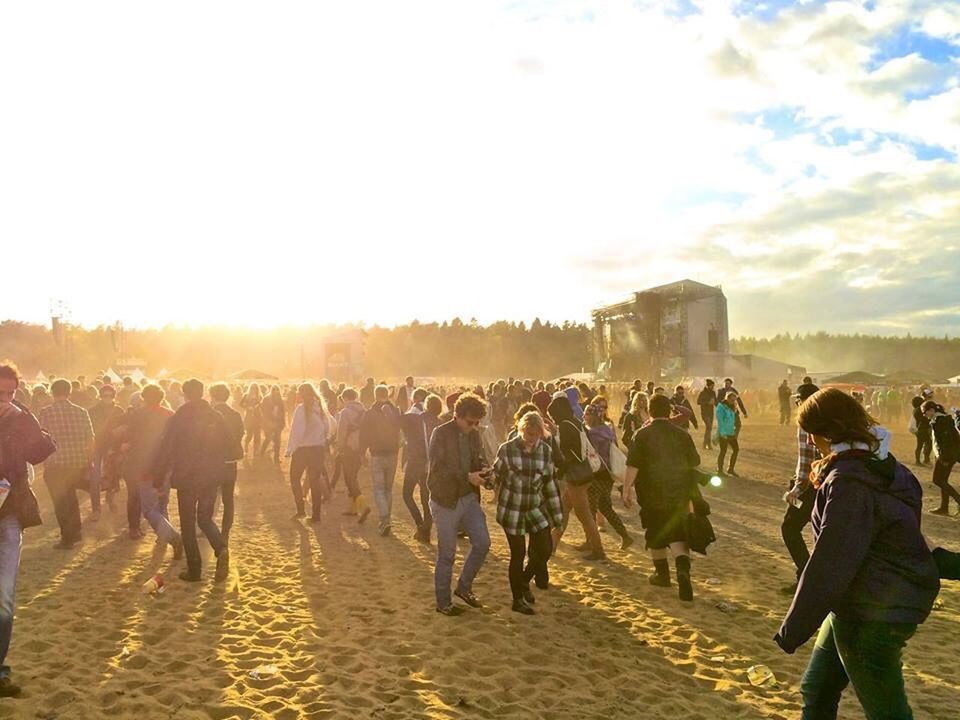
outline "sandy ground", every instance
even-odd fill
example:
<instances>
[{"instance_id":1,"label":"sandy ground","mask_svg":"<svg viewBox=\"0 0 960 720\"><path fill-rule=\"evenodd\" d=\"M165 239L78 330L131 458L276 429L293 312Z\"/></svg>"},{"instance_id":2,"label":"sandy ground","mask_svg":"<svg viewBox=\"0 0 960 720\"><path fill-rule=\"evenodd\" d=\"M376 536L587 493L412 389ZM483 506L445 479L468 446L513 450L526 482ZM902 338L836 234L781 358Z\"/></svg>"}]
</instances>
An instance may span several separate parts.
<instances>
[{"instance_id":1,"label":"sandy ground","mask_svg":"<svg viewBox=\"0 0 960 720\"><path fill-rule=\"evenodd\" d=\"M649 586L650 561L642 549L620 552L617 538L605 534L609 562L587 565L571 548L583 538L576 523L552 565L554 588L537 592L536 617L510 612L506 544L487 504L493 549L474 589L486 606L455 619L434 613L431 549L417 543L397 485L394 497L395 537L379 538L374 521L362 526L341 514L348 504L340 486L320 525L310 528L292 520L293 504L285 479L266 463L242 471L232 549L236 567L226 585L182 583L175 579L180 567L156 552L151 538L137 543L126 539L122 512L85 527L86 543L71 552L53 550L57 530L45 488L38 482L46 525L26 533L10 662L25 694L0 702L0 717L47 718L418 718L790 718L798 717L798 681L811 647L789 658L771 640L789 600L777 590L791 578L792 567L780 540L781 494L793 467L794 430L747 423L742 439L741 478L708 493L719 542L694 561L696 602L681 605L674 591ZM960 592L949 585L941 594L942 605L911 641L906 654L906 683L917 718L951 718L960 706L960 688L952 673L960 643ZM925 530L934 538L958 547L957 520L925 515ZM748 684L746 669L756 663L768 664L782 684L777 690L757 689ZM140 584L158 570L170 583L159 597L141 595ZM844 699L842 718L862 717L853 695ZM893 445L900 457L912 457L904 432ZM202 540L208 579L212 553ZM631 513L627 525L640 534L638 519ZM713 453L705 453L704 466L713 466ZM929 469L920 478L929 489ZM928 490L927 508L936 502Z\"/></svg>"}]
</instances>

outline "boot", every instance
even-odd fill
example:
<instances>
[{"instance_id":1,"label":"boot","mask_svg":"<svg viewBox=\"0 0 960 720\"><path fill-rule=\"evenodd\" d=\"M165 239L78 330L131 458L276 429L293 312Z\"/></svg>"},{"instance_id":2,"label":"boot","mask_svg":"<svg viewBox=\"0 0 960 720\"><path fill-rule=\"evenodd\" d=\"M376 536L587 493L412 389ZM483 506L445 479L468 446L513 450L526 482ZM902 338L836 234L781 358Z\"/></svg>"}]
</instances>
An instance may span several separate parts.
<instances>
[{"instance_id":1,"label":"boot","mask_svg":"<svg viewBox=\"0 0 960 720\"><path fill-rule=\"evenodd\" d=\"M670 575L669 563L667 559L654 560L655 573L649 576L649 581L651 585L662 587L669 587L672 585Z\"/></svg>"},{"instance_id":2,"label":"boot","mask_svg":"<svg viewBox=\"0 0 960 720\"><path fill-rule=\"evenodd\" d=\"M679 590L679 600L689 602L693 601L693 592L690 574L690 569L691 565L689 556L681 555L675 559L675 563Z\"/></svg>"}]
</instances>

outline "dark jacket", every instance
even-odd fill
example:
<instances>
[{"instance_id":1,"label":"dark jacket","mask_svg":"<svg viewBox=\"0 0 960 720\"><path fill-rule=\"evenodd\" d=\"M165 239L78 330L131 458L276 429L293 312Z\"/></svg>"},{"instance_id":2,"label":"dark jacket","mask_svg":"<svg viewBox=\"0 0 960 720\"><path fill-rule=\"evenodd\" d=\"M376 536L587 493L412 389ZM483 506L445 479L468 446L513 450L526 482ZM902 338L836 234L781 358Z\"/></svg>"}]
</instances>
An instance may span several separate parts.
<instances>
[{"instance_id":1,"label":"dark jacket","mask_svg":"<svg viewBox=\"0 0 960 720\"><path fill-rule=\"evenodd\" d=\"M154 466L153 477L154 483L160 485L169 472L171 485L175 488L196 487L204 483L216 483L221 481L225 471L225 464L233 453L233 440L222 415L211 407L205 400L196 400L183 404L168 421Z\"/></svg>"},{"instance_id":2,"label":"dark jacket","mask_svg":"<svg viewBox=\"0 0 960 720\"><path fill-rule=\"evenodd\" d=\"M244 457L243 439L245 432L245 427L243 417L239 412L232 408L226 403L219 403L212 408L221 415L225 422L231 441L227 458L228 462L238 461ZM278 401L271 401L271 407L275 407L275 403L280 403L281 416L285 417L282 407L282 403ZM279 427L283 427L282 423Z\"/></svg>"},{"instance_id":3,"label":"dark jacket","mask_svg":"<svg viewBox=\"0 0 960 720\"><path fill-rule=\"evenodd\" d=\"M700 458L690 434L667 419L656 419L636 432L626 465L637 469L635 484L641 512L650 511L658 514L685 508L690 500L698 497L697 482L694 470L700 463Z\"/></svg>"},{"instance_id":4,"label":"dark jacket","mask_svg":"<svg viewBox=\"0 0 960 720\"><path fill-rule=\"evenodd\" d=\"M919 624L925 620L939 591L938 571L921 532L922 489L914 474L891 456L881 461L861 451L849 451L840 454L825 471L826 476L817 492L812 517L814 544L810 558L801 576L796 594L775 640L787 653L792 653L815 633L830 611L851 620Z\"/></svg>"},{"instance_id":5,"label":"dark jacket","mask_svg":"<svg viewBox=\"0 0 960 720\"><path fill-rule=\"evenodd\" d=\"M437 426L437 418L425 412L420 414L408 413L401 415L400 420L405 442L405 462L419 468L425 468L428 461L428 451L429 439L433 431Z\"/></svg>"},{"instance_id":6,"label":"dark jacket","mask_svg":"<svg viewBox=\"0 0 960 720\"><path fill-rule=\"evenodd\" d=\"M427 484L430 492L430 499L443 507L451 508L455 507L461 495L460 491L465 481L465 474L461 468L459 445L460 431L454 419L438 426L433 432L429 444L429 467ZM470 472L476 472L489 466L483 452L479 431L473 430L468 435L470 451ZM479 488L471 486L472 490L479 496Z\"/></svg>"},{"instance_id":7,"label":"dark jacket","mask_svg":"<svg viewBox=\"0 0 960 720\"><path fill-rule=\"evenodd\" d=\"M50 434L41 428L37 419L24 404L15 401L12 403L22 411L14 417L0 418L0 476L10 482L11 488L2 510L15 513L22 529L39 525L41 521L37 499L29 483L27 463L38 465L47 459L56 449L56 445Z\"/></svg>"},{"instance_id":8,"label":"dark jacket","mask_svg":"<svg viewBox=\"0 0 960 720\"><path fill-rule=\"evenodd\" d=\"M378 401L364 414L360 422L359 437L361 454L369 449L371 455L380 456L386 456L395 454L399 451L400 443L400 414L395 405L389 401Z\"/></svg>"},{"instance_id":9,"label":"dark jacket","mask_svg":"<svg viewBox=\"0 0 960 720\"><path fill-rule=\"evenodd\" d=\"M941 464L955 463L960 461L960 433L953 418L949 415L938 410L934 418L930 423L933 435L933 442L938 460Z\"/></svg>"},{"instance_id":10,"label":"dark jacket","mask_svg":"<svg viewBox=\"0 0 960 720\"><path fill-rule=\"evenodd\" d=\"M918 395L912 398L911 402L913 415L917 428L917 435L927 436L931 430L930 422L924 413L919 409L924 401L924 398Z\"/></svg>"},{"instance_id":11,"label":"dark jacket","mask_svg":"<svg viewBox=\"0 0 960 720\"><path fill-rule=\"evenodd\" d=\"M691 404L688 398L675 394L671 398L671 403L676 407L686 408L689 412L689 416L679 423L681 428L688 429L691 421L695 429L699 427Z\"/></svg>"},{"instance_id":12,"label":"dark jacket","mask_svg":"<svg viewBox=\"0 0 960 720\"><path fill-rule=\"evenodd\" d=\"M706 422L706 418L712 418L714 414L714 408L717 403L717 395L714 389L705 387L698 395L697 399L697 403L701 410L701 416Z\"/></svg>"}]
</instances>

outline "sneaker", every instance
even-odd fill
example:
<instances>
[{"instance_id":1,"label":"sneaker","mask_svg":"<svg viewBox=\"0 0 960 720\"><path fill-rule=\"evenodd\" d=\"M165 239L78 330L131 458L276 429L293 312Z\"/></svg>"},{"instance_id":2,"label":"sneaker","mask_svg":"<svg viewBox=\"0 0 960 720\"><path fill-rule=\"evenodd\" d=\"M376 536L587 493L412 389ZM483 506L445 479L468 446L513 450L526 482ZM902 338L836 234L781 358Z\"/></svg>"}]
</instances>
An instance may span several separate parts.
<instances>
[{"instance_id":1,"label":"sneaker","mask_svg":"<svg viewBox=\"0 0 960 720\"><path fill-rule=\"evenodd\" d=\"M635 543L635 539L629 534L626 534L622 539L621 547L621 551L625 551L631 547Z\"/></svg>"},{"instance_id":2,"label":"sneaker","mask_svg":"<svg viewBox=\"0 0 960 720\"><path fill-rule=\"evenodd\" d=\"M534 609L532 608L521 598L513 601L512 607L512 611L527 615L532 615L536 614Z\"/></svg>"},{"instance_id":3,"label":"sneaker","mask_svg":"<svg viewBox=\"0 0 960 720\"><path fill-rule=\"evenodd\" d=\"M302 519L306 517L306 513L302 510L298 510L296 514L293 517L293 519L298 520Z\"/></svg>"},{"instance_id":4,"label":"sneaker","mask_svg":"<svg viewBox=\"0 0 960 720\"><path fill-rule=\"evenodd\" d=\"M8 676L6 677L0 677L0 697L18 697L21 693L21 688L10 680Z\"/></svg>"},{"instance_id":5,"label":"sneaker","mask_svg":"<svg viewBox=\"0 0 960 720\"><path fill-rule=\"evenodd\" d=\"M932 514L944 516L949 516L949 508L938 508L931 511L931 515Z\"/></svg>"},{"instance_id":6,"label":"sneaker","mask_svg":"<svg viewBox=\"0 0 960 720\"><path fill-rule=\"evenodd\" d=\"M386 537L390 536L391 532L391 528L389 524L384 523L380 525L379 532L380 537Z\"/></svg>"},{"instance_id":7,"label":"sneaker","mask_svg":"<svg viewBox=\"0 0 960 720\"><path fill-rule=\"evenodd\" d=\"M573 549L578 552L591 552L592 548L589 542L585 542L577 546Z\"/></svg>"},{"instance_id":8,"label":"sneaker","mask_svg":"<svg viewBox=\"0 0 960 720\"><path fill-rule=\"evenodd\" d=\"M61 540L53 546L54 549L63 550L68 550L74 548L79 541L73 541Z\"/></svg>"},{"instance_id":9,"label":"sneaker","mask_svg":"<svg viewBox=\"0 0 960 720\"><path fill-rule=\"evenodd\" d=\"M130 529L128 535L130 540L138 540L143 539L144 535L142 531Z\"/></svg>"},{"instance_id":10,"label":"sneaker","mask_svg":"<svg viewBox=\"0 0 960 720\"><path fill-rule=\"evenodd\" d=\"M358 524L363 524L366 520L370 514L372 508L366 507L360 513L358 517Z\"/></svg>"},{"instance_id":11,"label":"sneaker","mask_svg":"<svg viewBox=\"0 0 960 720\"><path fill-rule=\"evenodd\" d=\"M523 599L528 605L532 605L536 603L536 598L532 591L528 588L523 589Z\"/></svg>"},{"instance_id":12,"label":"sneaker","mask_svg":"<svg viewBox=\"0 0 960 720\"><path fill-rule=\"evenodd\" d=\"M198 574L193 576L188 570L184 570L178 576L181 581L188 582L200 582L202 577Z\"/></svg>"},{"instance_id":13,"label":"sneaker","mask_svg":"<svg viewBox=\"0 0 960 720\"><path fill-rule=\"evenodd\" d=\"M732 468L728 470L726 474L731 477L738 478L740 477Z\"/></svg>"},{"instance_id":14,"label":"sneaker","mask_svg":"<svg viewBox=\"0 0 960 720\"><path fill-rule=\"evenodd\" d=\"M649 584L660 587L671 587L672 583L669 575L662 575L658 573L655 573L649 576Z\"/></svg>"},{"instance_id":15,"label":"sneaker","mask_svg":"<svg viewBox=\"0 0 960 720\"><path fill-rule=\"evenodd\" d=\"M311 524L320 524L322 519L318 516L311 516L308 522Z\"/></svg>"},{"instance_id":16,"label":"sneaker","mask_svg":"<svg viewBox=\"0 0 960 720\"><path fill-rule=\"evenodd\" d=\"M586 555L584 559L588 561L605 561L607 558L603 551L596 551Z\"/></svg>"},{"instance_id":17,"label":"sneaker","mask_svg":"<svg viewBox=\"0 0 960 720\"><path fill-rule=\"evenodd\" d=\"M451 604L443 608L439 607L436 608L436 612L450 617L460 616L466 612L462 607L455 605L451 603Z\"/></svg>"},{"instance_id":18,"label":"sneaker","mask_svg":"<svg viewBox=\"0 0 960 720\"><path fill-rule=\"evenodd\" d=\"M216 569L214 578L215 582L222 582L228 577L230 568L229 566L230 552L228 547L224 547L217 557Z\"/></svg>"},{"instance_id":19,"label":"sneaker","mask_svg":"<svg viewBox=\"0 0 960 720\"><path fill-rule=\"evenodd\" d=\"M458 589L454 591L454 595L458 597L471 607L476 608L483 608L482 604L474 594L472 591L463 591Z\"/></svg>"}]
</instances>

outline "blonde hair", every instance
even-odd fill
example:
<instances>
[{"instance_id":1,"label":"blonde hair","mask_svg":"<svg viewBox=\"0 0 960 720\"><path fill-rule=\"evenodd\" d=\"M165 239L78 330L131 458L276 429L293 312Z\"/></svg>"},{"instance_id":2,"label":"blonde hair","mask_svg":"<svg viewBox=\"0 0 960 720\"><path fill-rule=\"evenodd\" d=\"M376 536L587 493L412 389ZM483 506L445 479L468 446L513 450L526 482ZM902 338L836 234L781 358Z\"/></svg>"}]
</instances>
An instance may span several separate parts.
<instances>
[{"instance_id":1,"label":"blonde hair","mask_svg":"<svg viewBox=\"0 0 960 720\"><path fill-rule=\"evenodd\" d=\"M646 394L642 392L635 392L630 407L630 412L633 414L638 414L642 410L645 412L649 413L648 399Z\"/></svg>"},{"instance_id":2,"label":"blonde hair","mask_svg":"<svg viewBox=\"0 0 960 720\"><path fill-rule=\"evenodd\" d=\"M542 417L538 411L529 411L522 416L517 423L517 430L519 435L522 436L528 427L533 426L540 431L540 435L546 435L546 430L545 423Z\"/></svg>"}]
</instances>

